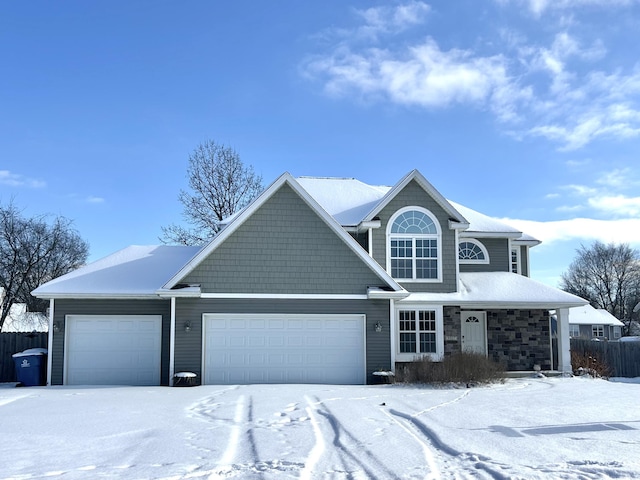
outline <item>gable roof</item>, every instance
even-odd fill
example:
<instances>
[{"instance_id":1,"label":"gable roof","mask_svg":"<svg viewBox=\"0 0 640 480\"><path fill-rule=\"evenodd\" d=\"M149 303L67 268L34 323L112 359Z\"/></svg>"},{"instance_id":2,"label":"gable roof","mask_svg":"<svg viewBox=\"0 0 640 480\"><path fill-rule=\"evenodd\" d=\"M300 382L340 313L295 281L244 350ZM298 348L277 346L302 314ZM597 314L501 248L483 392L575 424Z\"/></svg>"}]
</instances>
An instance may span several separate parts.
<instances>
[{"instance_id":1,"label":"gable roof","mask_svg":"<svg viewBox=\"0 0 640 480\"><path fill-rule=\"evenodd\" d=\"M405 290L397 283L391 277L342 227L296 180L290 173L286 172L277 179L245 208L241 211L205 246L176 273L166 283L163 287L165 291L173 288L202 262L220 245L224 242L255 212L284 185L288 185L319 217L380 279L394 291L400 292Z\"/></svg>"},{"instance_id":2,"label":"gable roof","mask_svg":"<svg viewBox=\"0 0 640 480\"><path fill-rule=\"evenodd\" d=\"M311 177L299 177L295 180L332 216L344 227L354 227L371 219L401 191L410 181L414 180L443 207L453 219L459 223L462 228L467 227L463 236L472 236L483 237L498 236L510 238L532 245L540 244L538 240L501 221L444 198L417 170L413 170L392 187L366 184L353 178Z\"/></svg>"}]
</instances>

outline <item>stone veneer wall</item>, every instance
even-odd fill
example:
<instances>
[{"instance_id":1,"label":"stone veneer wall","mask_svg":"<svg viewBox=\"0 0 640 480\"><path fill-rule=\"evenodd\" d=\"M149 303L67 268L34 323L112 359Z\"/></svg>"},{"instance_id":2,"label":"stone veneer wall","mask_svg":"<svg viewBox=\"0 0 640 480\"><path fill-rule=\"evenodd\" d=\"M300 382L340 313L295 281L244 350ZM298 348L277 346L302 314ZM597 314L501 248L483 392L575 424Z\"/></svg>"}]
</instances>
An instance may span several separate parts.
<instances>
[{"instance_id":1,"label":"stone veneer wall","mask_svg":"<svg viewBox=\"0 0 640 480\"><path fill-rule=\"evenodd\" d=\"M506 367L509 371L528 370L533 370L533 366L538 363L543 371L551 369L551 338L549 324L549 312L545 310L494 310L487 312L487 322L488 356Z\"/></svg>"},{"instance_id":2,"label":"stone veneer wall","mask_svg":"<svg viewBox=\"0 0 640 480\"><path fill-rule=\"evenodd\" d=\"M487 333L488 357L504 366L508 371L533 370L533 366L538 363L544 371L551 369L551 355L549 323L549 313L545 310L488 310L487 315ZM461 350L461 308L456 306L451 306L443 308L444 339L444 353L446 357Z\"/></svg>"}]
</instances>

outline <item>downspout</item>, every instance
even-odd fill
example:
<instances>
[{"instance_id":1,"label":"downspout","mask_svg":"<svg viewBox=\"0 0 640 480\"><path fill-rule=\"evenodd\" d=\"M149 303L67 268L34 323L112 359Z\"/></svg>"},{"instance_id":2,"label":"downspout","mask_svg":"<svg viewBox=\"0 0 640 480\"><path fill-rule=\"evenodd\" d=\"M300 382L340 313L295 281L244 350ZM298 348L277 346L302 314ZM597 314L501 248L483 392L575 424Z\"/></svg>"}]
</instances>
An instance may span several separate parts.
<instances>
[{"instance_id":1,"label":"downspout","mask_svg":"<svg viewBox=\"0 0 640 480\"><path fill-rule=\"evenodd\" d=\"M51 297L49 307L48 331L47 362L47 376L46 385L51 387L52 369L53 345L53 340L54 330L53 326L54 320L54 299Z\"/></svg>"},{"instance_id":2,"label":"downspout","mask_svg":"<svg viewBox=\"0 0 640 480\"><path fill-rule=\"evenodd\" d=\"M175 317L176 297L172 296L171 299L170 327L170 349L169 356L169 386L173 386L175 369L175 327L176 321Z\"/></svg>"}]
</instances>

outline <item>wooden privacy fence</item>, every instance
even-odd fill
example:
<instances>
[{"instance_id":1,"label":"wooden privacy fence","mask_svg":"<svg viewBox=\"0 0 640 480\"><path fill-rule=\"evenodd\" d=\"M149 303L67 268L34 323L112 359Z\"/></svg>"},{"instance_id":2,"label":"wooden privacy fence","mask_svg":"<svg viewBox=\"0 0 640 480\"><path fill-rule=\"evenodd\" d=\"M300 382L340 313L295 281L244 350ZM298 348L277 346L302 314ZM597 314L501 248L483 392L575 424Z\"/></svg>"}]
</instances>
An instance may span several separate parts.
<instances>
[{"instance_id":1,"label":"wooden privacy fence","mask_svg":"<svg viewBox=\"0 0 640 480\"><path fill-rule=\"evenodd\" d=\"M0 333L0 382L11 382L16 381L14 362L12 355L30 348L47 348L47 332L43 333Z\"/></svg>"},{"instance_id":2,"label":"wooden privacy fence","mask_svg":"<svg viewBox=\"0 0 640 480\"><path fill-rule=\"evenodd\" d=\"M595 341L584 339L571 339L571 350L595 357L601 363L608 365L611 370L611 376L624 377L640 377L640 342Z\"/></svg>"}]
</instances>

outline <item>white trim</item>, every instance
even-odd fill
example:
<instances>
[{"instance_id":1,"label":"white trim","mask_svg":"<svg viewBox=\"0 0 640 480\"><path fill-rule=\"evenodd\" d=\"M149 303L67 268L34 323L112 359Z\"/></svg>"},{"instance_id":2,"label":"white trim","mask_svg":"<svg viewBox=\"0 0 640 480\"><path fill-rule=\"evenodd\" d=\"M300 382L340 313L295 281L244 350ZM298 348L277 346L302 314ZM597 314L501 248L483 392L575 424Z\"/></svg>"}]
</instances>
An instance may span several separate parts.
<instances>
[{"instance_id":1,"label":"white trim","mask_svg":"<svg viewBox=\"0 0 640 480\"><path fill-rule=\"evenodd\" d=\"M254 318L258 317L268 319L273 318L277 319L298 318L302 317L307 318L320 318L318 319L346 317L352 318L357 317L362 321L363 353L363 369L362 376L364 385L367 385L367 321L366 314L355 313L333 314L317 314L295 313L280 314L276 313L203 313L201 317L202 344L201 349L201 385L207 385L206 380L206 341L207 337L206 330L206 319L211 318Z\"/></svg>"},{"instance_id":2,"label":"white trim","mask_svg":"<svg viewBox=\"0 0 640 480\"><path fill-rule=\"evenodd\" d=\"M461 237L482 238L504 238L515 239L520 238L522 232L489 232L473 231L469 230L461 232Z\"/></svg>"},{"instance_id":3,"label":"white trim","mask_svg":"<svg viewBox=\"0 0 640 480\"><path fill-rule=\"evenodd\" d=\"M455 255L455 277L456 293L460 291L460 266L459 255ZM455 230L454 239L456 245L458 245L460 240L460 232L457 230Z\"/></svg>"},{"instance_id":4,"label":"white trim","mask_svg":"<svg viewBox=\"0 0 640 480\"><path fill-rule=\"evenodd\" d=\"M390 302L390 317L389 321L390 331L390 346L391 366L391 370L395 376L396 370L397 353L396 344L397 339L396 330L396 324L395 320L396 316L395 311L395 300L391 299Z\"/></svg>"},{"instance_id":5,"label":"white trim","mask_svg":"<svg viewBox=\"0 0 640 480\"><path fill-rule=\"evenodd\" d=\"M317 300L365 300L369 298L367 294L277 294L237 293L202 293L199 298L208 299L288 299Z\"/></svg>"},{"instance_id":6,"label":"white trim","mask_svg":"<svg viewBox=\"0 0 640 480\"><path fill-rule=\"evenodd\" d=\"M54 323L54 299L49 299L49 326L47 358L47 376L46 385L49 386L51 385L52 374L53 352L53 337L55 332L53 327Z\"/></svg>"},{"instance_id":7,"label":"white trim","mask_svg":"<svg viewBox=\"0 0 640 480\"><path fill-rule=\"evenodd\" d=\"M431 239L436 238L437 242L437 278L415 278L416 270L417 258L412 256L412 278L399 278L394 280L405 283L442 283L443 271L442 247L443 239L442 228L436 216L429 210L423 207L415 205L404 207L396 211L390 218L387 225L385 241L386 245L386 255L387 273L392 277L391 258L391 238L406 239L414 239L412 243L412 253L415 254L415 238L420 238ZM437 234L406 234L390 233L396 219L401 215L410 211L417 211L426 215L432 220L437 230Z\"/></svg>"},{"instance_id":8,"label":"white trim","mask_svg":"<svg viewBox=\"0 0 640 480\"><path fill-rule=\"evenodd\" d=\"M487 249L483 243L476 239L471 237L467 238L465 237L457 242L458 248L458 253L457 258L460 264L490 264L490 257ZM464 242L473 244L479 247L485 258L483 260L469 259L460 259L459 251L461 242L462 243Z\"/></svg>"},{"instance_id":9,"label":"white trim","mask_svg":"<svg viewBox=\"0 0 640 480\"><path fill-rule=\"evenodd\" d=\"M173 386L175 367L175 330L176 320L175 316L176 308L176 298L171 296L170 317L170 341L169 364L169 386Z\"/></svg>"},{"instance_id":10,"label":"white trim","mask_svg":"<svg viewBox=\"0 0 640 480\"><path fill-rule=\"evenodd\" d=\"M309 193L287 171L275 181L244 209L240 212L236 218L224 228L164 285L162 289L171 289L183 278L190 273L264 204L270 198L285 184L289 185L300 197L336 234L377 276L395 290L402 290L401 286L393 280L381 266L371 257L367 253L335 219L325 211Z\"/></svg>"},{"instance_id":11,"label":"white trim","mask_svg":"<svg viewBox=\"0 0 640 480\"><path fill-rule=\"evenodd\" d=\"M363 221L370 221L403 189L414 179L445 211L455 221L459 223L459 228L465 228L469 226L468 222L440 193L416 168L406 175L394 186L390 189L365 217Z\"/></svg>"},{"instance_id":12,"label":"white trim","mask_svg":"<svg viewBox=\"0 0 640 480\"><path fill-rule=\"evenodd\" d=\"M514 245L510 241L509 256L509 271L513 273L522 274L522 268L521 255L520 246ZM514 250L516 253L516 264L517 270L515 273L513 270L513 254Z\"/></svg>"},{"instance_id":13,"label":"white trim","mask_svg":"<svg viewBox=\"0 0 640 480\"><path fill-rule=\"evenodd\" d=\"M405 304L403 303L394 310L393 324L397 334L394 339L396 351L395 355L396 361L403 362L409 362L414 361L423 356L428 355L435 361L441 361L444 355L444 338L443 305L439 304L421 303L411 303ZM436 312L436 353L423 352L411 353L401 353L399 346L399 320L398 315L400 310L431 310ZM419 344L419 337L416 337L417 344ZM417 318L415 322L419 322Z\"/></svg>"}]
</instances>

